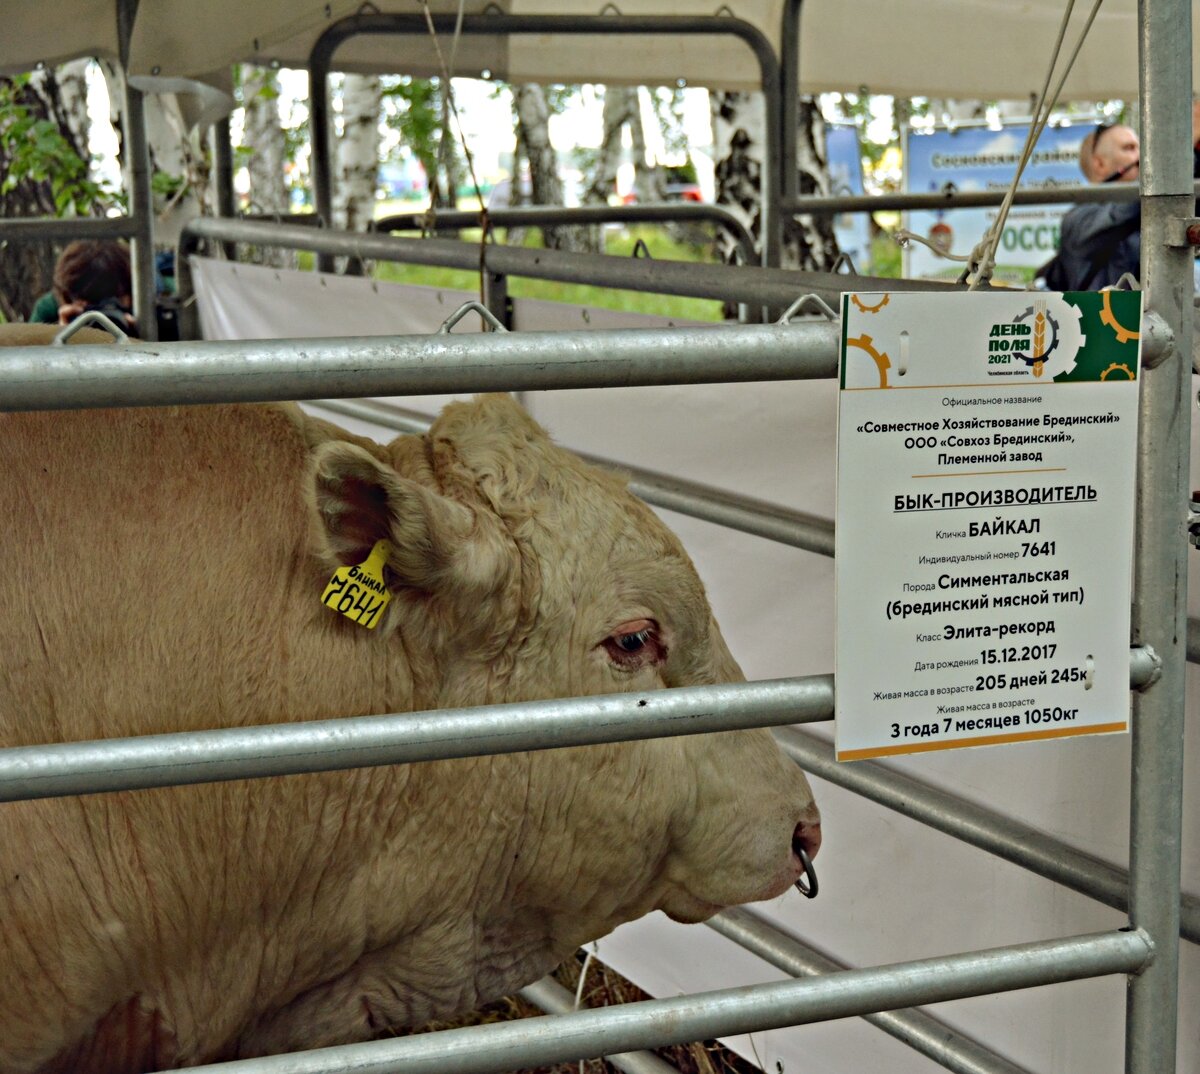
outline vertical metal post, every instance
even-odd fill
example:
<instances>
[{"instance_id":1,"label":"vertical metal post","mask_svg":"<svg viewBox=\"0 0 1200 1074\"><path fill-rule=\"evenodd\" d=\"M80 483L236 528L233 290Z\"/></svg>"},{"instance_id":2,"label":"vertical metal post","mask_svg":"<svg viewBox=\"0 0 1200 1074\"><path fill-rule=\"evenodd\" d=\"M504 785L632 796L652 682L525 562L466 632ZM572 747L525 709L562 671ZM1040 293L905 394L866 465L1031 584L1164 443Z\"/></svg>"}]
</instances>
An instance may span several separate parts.
<instances>
[{"instance_id":1,"label":"vertical metal post","mask_svg":"<svg viewBox=\"0 0 1200 1074\"><path fill-rule=\"evenodd\" d=\"M1148 305L1174 333L1175 345L1160 365L1142 372L1138 454L1137 531L1133 644L1152 646L1163 660L1162 678L1134 699L1131 824L1130 916L1133 925L1145 930L1156 947L1152 964L1130 982L1127 1000L1126 1074L1166 1074L1176 1069L1181 817L1187 574L1185 521L1188 481L1192 315L1192 255L1179 234L1179 219L1193 215L1190 120L1192 32L1190 0L1139 0L1139 53L1142 136L1142 282Z\"/></svg>"},{"instance_id":2,"label":"vertical metal post","mask_svg":"<svg viewBox=\"0 0 1200 1074\"><path fill-rule=\"evenodd\" d=\"M226 116L214 123L211 131L216 208L217 216L225 218L233 218L236 214L236 203L233 184L233 155L230 117ZM222 243L223 255L229 260L236 260L236 243Z\"/></svg>"},{"instance_id":3,"label":"vertical metal post","mask_svg":"<svg viewBox=\"0 0 1200 1074\"><path fill-rule=\"evenodd\" d=\"M311 133L311 167L315 209L324 226L332 227L332 147L331 140L328 65L314 66L310 60L309 69L309 98ZM333 257L327 254L317 253L317 270L323 272L333 272Z\"/></svg>"},{"instance_id":4,"label":"vertical metal post","mask_svg":"<svg viewBox=\"0 0 1200 1074\"><path fill-rule=\"evenodd\" d=\"M481 272L483 305L507 328L511 330L512 324L512 313L507 284L507 275L494 271L485 265Z\"/></svg>"},{"instance_id":5,"label":"vertical metal post","mask_svg":"<svg viewBox=\"0 0 1200 1074\"><path fill-rule=\"evenodd\" d=\"M123 136L130 186L129 194L130 214L136 230L131 243L134 312L143 340L157 340L156 299L153 238L153 208L149 154L144 117L143 95L130 85L128 75L129 45L140 0L118 0L117 11L119 47L124 89Z\"/></svg>"},{"instance_id":6,"label":"vertical metal post","mask_svg":"<svg viewBox=\"0 0 1200 1074\"><path fill-rule=\"evenodd\" d=\"M784 0L780 39L781 124L780 147L782 171L781 176L781 190L784 201L789 202L799 196L796 161L796 140L798 117L799 77L799 33L800 11L804 0Z\"/></svg>"}]
</instances>

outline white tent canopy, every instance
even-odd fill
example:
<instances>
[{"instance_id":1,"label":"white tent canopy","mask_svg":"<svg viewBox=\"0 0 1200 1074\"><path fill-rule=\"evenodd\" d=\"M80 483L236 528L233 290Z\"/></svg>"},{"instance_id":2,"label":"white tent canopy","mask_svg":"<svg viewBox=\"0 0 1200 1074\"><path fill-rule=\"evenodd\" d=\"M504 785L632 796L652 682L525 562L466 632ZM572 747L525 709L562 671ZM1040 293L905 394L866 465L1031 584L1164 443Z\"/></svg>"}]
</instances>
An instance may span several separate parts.
<instances>
[{"instance_id":1,"label":"white tent canopy","mask_svg":"<svg viewBox=\"0 0 1200 1074\"><path fill-rule=\"evenodd\" d=\"M1067 0L805 0L801 12L800 78L802 92L857 91L917 96L1023 99L1038 91ZM130 47L130 71L134 75L201 79L239 60L303 68L315 39L332 23L359 10L361 0L267 0L182 4L174 0L141 0ZM760 81L752 50L736 38L520 35L508 40L464 38L458 47L454 74L476 75L485 70L510 81L636 83L685 81L716 88L753 89ZM117 53L115 0L62 0L51 19L38 5L10 5L0 46L0 70L27 70L38 62L55 63L80 55ZM642 15L709 16L728 13L758 27L778 52L784 0L582 0L465 0L465 13L501 12L514 15ZM1066 99L1134 98L1138 94L1136 0L1106 0L1063 93ZM382 36L359 38L347 43L335 56L335 68L426 75L437 74L436 54L423 34L410 37ZM411 0L381 3L381 11L413 15L422 9ZM432 11L450 15L458 10L457 0L430 0ZM1079 3L1072 19L1081 28L1089 4Z\"/></svg>"}]
</instances>

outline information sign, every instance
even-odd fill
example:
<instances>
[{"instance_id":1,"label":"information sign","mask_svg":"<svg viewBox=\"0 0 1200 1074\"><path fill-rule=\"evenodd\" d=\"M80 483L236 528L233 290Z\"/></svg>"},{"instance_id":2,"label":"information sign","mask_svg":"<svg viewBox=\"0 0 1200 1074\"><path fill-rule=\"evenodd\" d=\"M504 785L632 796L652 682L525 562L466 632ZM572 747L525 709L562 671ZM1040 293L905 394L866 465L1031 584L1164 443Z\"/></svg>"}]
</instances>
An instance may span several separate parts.
<instances>
[{"instance_id":1,"label":"information sign","mask_svg":"<svg viewBox=\"0 0 1200 1074\"><path fill-rule=\"evenodd\" d=\"M938 193L950 187L959 192L1005 192L1010 185L1029 129L1027 124L1007 126L1000 130L971 126L919 134L909 130L904 145L905 189L913 193ZM997 247L994 278L1022 284L1057 251L1061 218L1071 205L1062 203L1050 205L1015 205L1009 213ZM1047 127L1040 136L1020 182L1022 191L1078 187L1085 182L1078 165L1079 144L1092 127L1091 123L1066 127ZM989 208L909 211L905 226L943 250L967 255L992 224L999 209ZM904 275L954 279L961 274L963 263L948 261L915 242L904 249Z\"/></svg>"},{"instance_id":2,"label":"information sign","mask_svg":"<svg viewBox=\"0 0 1200 1074\"><path fill-rule=\"evenodd\" d=\"M1014 291L944 295L889 293L843 295L838 446L836 688L836 733L838 760L1128 730L1129 640L1141 292L1055 293Z\"/></svg>"}]
</instances>

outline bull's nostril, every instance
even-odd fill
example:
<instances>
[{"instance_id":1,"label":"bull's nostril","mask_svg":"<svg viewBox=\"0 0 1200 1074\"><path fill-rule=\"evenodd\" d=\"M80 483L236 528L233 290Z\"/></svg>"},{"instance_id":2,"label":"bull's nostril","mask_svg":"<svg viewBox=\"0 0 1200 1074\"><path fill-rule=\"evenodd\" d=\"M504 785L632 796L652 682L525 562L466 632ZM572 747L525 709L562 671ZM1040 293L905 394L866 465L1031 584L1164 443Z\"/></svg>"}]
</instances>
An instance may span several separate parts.
<instances>
[{"instance_id":1,"label":"bull's nostril","mask_svg":"<svg viewBox=\"0 0 1200 1074\"><path fill-rule=\"evenodd\" d=\"M802 822L795 827L792 843L793 849L803 866L805 874L796 880L795 887L803 895L808 898L815 898L818 893L818 880L812 861L819 849L821 841L821 833L820 824L806 824Z\"/></svg>"},{"instance_id":2,"label":"bull's nostril","mask_svg":"<svg viewBox=\"0 0 1200 1074\"><path fill-rule=\"evenodd\" d=\"M793 835L792 844L798 854L802 846L810 858L816 858L822 842L822 831L820 822L811 823L802 821L796 825Z\"/></svg>"}]
</instances>

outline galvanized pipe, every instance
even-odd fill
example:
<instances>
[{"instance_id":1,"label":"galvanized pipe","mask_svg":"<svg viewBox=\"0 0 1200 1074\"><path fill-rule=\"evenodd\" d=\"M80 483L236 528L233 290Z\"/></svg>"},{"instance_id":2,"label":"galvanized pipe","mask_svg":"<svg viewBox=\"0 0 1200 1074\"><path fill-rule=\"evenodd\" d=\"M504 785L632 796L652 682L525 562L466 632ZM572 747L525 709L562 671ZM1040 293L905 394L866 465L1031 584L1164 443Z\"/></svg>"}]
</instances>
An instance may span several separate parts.
<instances>
[{"instance_id":1,"label":"galvanized pipe","mask_svg":"<svg viewBox=\"0 0 1200 1074\"><path fill-rule=\"evenodd\" d=\"M686 515L818 554L832 556L834 549L834 525L832 520L789 509L764 501L637 467L627 466L599 456L576 452L580 457L593 464L617 471L629 477L629 490L648 503ZM428 429L431 418L418 412L374 400L317 400L313 405L330 412L373 423L397 432L421 435Z\"/></svg>"},{"instance_id":2,"label":"galvanized pipe","mask_svg":"<svg viewBox=\"0 0 1200 1074\"><path fill-rule=\"evenodd\" d=\"M523 989L518 993L523 999L549 1014L558 1015L571 1013L576 1010L574 996L566 989L551 977L546 977ZM603 1056L606 1062L627 1074L679 1074L678 1070L651 1052L639 1051Z\"/></svg>"},{"instance_id":3,"label":"galvanized pipe","mask_svg":"<svg viewBox=\"0 0 1200 1074\"><path fill-rule=\"evenodd\" d=\"M584 225L588 224L699 221L724 227L736 242L744 264L753 265L756 258L753 238L741 220L725 207L713 204L677 203L653 203L627 206L596 205L565 208L541 206L526 206L485 210L488 223L495 227L529 227L547 225ZM433 210L427 213L394 214L372 222L371 230L379 232L404 231L453 230L482 226L484 210Z\"/></svg>"},{"instance_id":4,"label":"galvanized pipe","mask_svg":"<svg viewBox=\"0 0 1200 1074\"><path fill-rule=\"evenodd\" d=\"M35 242L61 240L71 241L85 239L128 239L139 233L139 225L136 219L126 216L107 218L33 218L0 220L0 243L11 242Z\"/></svg>"},{"instance_id":5,"label":"galvanized pipe","mask_svg":"<svg viewBox=\"0 0 1200 1074\"><path fill-rule=\"evenodd\" d=\"M0 749L0 802L448 759L827 720L832 716L833 688L831 675L420 712L347 718Z\"/></svg>"},{"instance_id":6,"label":"galvanized pipe","mask_svg":"<svg viewBox=\"0 0 1200 1074\"><path fill-rule=\"evenodd\" d=\"M788 214L829 215L846 212L871 212L889 210L934 210L991 207L1001 204L1005 196L1004 191L956 191L944 193L892 193L872 195L800 196L784 199L781 209ZM1014 205L1032 205L1070 203L1126 203L1139 199L1139 187L1132 183L1110 183L1106 184L1086 184L1057 188L1019 189L1014 196ZM1200 197L1200 183L1196 183L1193 191Z\"/></svg>"},{"instance_id":7,"label":"galvanized pipe","mask_svg":"<svg viewBox=\"0 0 1200 1074\"><path fill-rule=\"evenodd\" d=\"M585 34L686 35L726 35L738 37L752 50L759 64L765 107L766 142L761 194L762 264L769 267L778 266L781 243L778 178L780 170L779 132L781 128L779 65L770 42L755 25L732 16L626 16L612 13L592 16L544 15L497 15L487 14L456 19L454 15L432 15L433 27L438 34L499 35L519 34L576 35ZM327 84L333 56L344 41L361 34L404 34L425 37L429 31L425 18L417 14L362 13L338 20L317 39L309 58L310 99L314 201L324 219L332 219L332 155Z\"/></svg>"},{"instance_id":8,"label":"galvanized pipe","mask_svg":"<svg viewBox=\"0 0 1200 1074\"><path fill-rule=\"evenodd\" d=\"M496 244L477 245L454 241L411 238L239 220L198 217L184 227L177 261L182 263L200 240L234 241L318 251L331 255L392 260L478 272L481 268L498 274L555 280L637 291L786 307L804 294L814 294L835 305L843 291L915 291L949 293L957 289L945 281L900 279L629 258L520 248ZM181 281L185 267L179 267Z\"/></svg>"},{"instance_id":9,"label":"galvanized pipe","mask_svg":"<svg viewBox=\"0 0 1200 1074\"><path fill-rule=\"evenodd\" d=\"M230 218L236 214L236 199L233 180L234 170L231 125L229 116L224 116L213 124L210 135L212 144L213 160L213 181L215 192L216 216ZM233 243L224 243L222 249L227 260L236 260L236 249Z\"/></svg>"},{"instance_id":10,"label":"galvanized pipe","mask_svg":"<svg viewBox=\"0 0 1200 1074\"><path fill-rule=\"evenodd\" d=\"M18 410L291 400L338 397L436 394L479 391L800 379L832 376L837 364L838 328L832 323L822 321L788 325L738 325L697 328L474 334L323 339L193 342L169 344L77 345L61 348L7 347L0 369L0 410Z\"/></svg>"},{"instance_id":11,"label":"galvanized pipe","mask_svg":"<svg viewBox=\"0 0 1200 1074\"><path fill-rule=\"evenodd\" d=\"M1116 909L1128 912L1129 872L1089 854L1017 820L875 762L837 763L832 746L819 737L791 728L779 728L773 733L785 752L807 772L1001 858ZM1182 935L1191 942L1200 943L1200 896L1183 895Z\"/></svg>"},{"instance_id":12,"label":"galvanized pipe","mask_svg":"<svg viewBox=\"0 0 1200 1074\"><path fill-rule=\"evenodd\" d=\"M1032 1074L1027 1068L1019 1066L921 1009L905 1009L864 1015L864 1020L882 1030L955 1074ZM746 907L735 907L721 912L707 922L709 927L779 969L795 977L822 976L851 968L785 932Z\"/></svg>"},{"instance_id":13,"label":"galvanized pipe","mask_svg":"<svg viewBox=\"0 0 1200 1074\"><path fill-rule=\"evenodd\" d=\"M151 185L151 169L142 93L130 85L127 67L129 45L140 0L117 0L118 36L124 93L122 116L123 142L129 180L130 219L134 228L131 246L131 265L133 292L133 309L142 339L151 342L158 339L153 237L154 206Z\"/></svg>"},{"instance_id":14,"label":"galvanized pipe","mask_svg":"<svg viewBox=\"0 0 1200 1074\"><path fill-rule=\"evenodd\" d=\"M1153 647L1163 662L1157 682L1134 696L1130 852L1130 921L1150 937L1157 951L1152 966L1131 982L1127 997L1126 1074L1162 1074L1176 1068L1185 687L1187 560L1186 508L1189 500L1190 394L1193 323L1193 250L1174 237L1195 213L1191 145L1192 6L1189 0L1139 0L1139 66L1142 143L1141 279L1148 306L1174 334L1175 348L1163 362L1141 372L1132 633L1134 643Z\"/></svg>"},{"instance_id":15,"label":"galvanized pipe","mask_svg":"<svg viewBox=\"0 0 1200 1074\"><path fill-rule=\"evenodd\" d=\"M931 1003L1112 974L1139 972L1151 958L1154 950L1140 931L1122 931L1079 936L837 973L815 979L797 980L631 1004L558 1016L482 1025L393 1039L192 1068L199 1074L432 1074L493 1074L602 1055L847 1017L918 1004Z\"/></svg>"}]
</instances>

